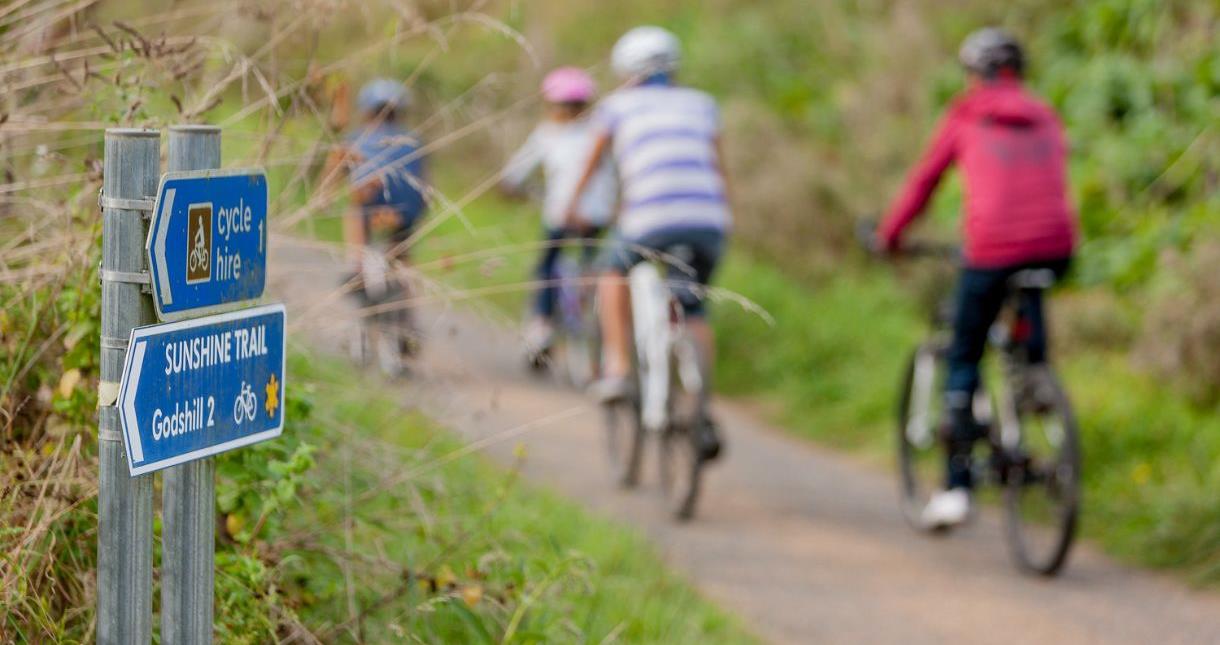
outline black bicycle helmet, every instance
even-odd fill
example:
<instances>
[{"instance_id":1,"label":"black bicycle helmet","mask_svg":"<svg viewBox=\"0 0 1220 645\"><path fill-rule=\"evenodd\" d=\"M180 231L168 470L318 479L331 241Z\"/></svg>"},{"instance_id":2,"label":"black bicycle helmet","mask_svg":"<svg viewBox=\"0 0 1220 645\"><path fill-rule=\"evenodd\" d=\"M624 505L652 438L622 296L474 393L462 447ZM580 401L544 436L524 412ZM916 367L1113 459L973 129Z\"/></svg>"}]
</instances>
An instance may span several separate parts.
<instances>
[{"instance_id":1,"label":"black bicycle helmet","mask_svg":"<svg viewBox=\"0 0 1220 645\"><path fill-rule=\"evenodd\" d=\"M994 78L1001 69L1009 69L1018 74L1022 74L1025 66L1025 55L1019 42L1008 32L999 28L989 27L975 31L966 38L959 51L959 59L962 65L970 71L988 78Z\"/></svg>"}]
</instances>

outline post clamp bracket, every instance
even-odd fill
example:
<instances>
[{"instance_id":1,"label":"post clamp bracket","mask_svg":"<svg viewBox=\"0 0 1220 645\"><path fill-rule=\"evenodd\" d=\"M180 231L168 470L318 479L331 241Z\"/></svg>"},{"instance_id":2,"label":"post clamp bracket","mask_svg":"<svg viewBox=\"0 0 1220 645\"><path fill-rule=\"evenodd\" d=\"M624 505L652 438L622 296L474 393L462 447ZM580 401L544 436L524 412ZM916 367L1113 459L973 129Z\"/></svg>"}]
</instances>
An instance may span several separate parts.
<instances>
[{"instance_id":1,"label":"post clamp bracket","mask_svg":"<svg viewBox=\"0 0 1220 645\"><path fill-rule=\"evenodd\" d=\"M151 278L148 271L131 272L106 269L100 267L99 271L100 281L105 282L135 284L141 285L141 291L147 293L151 293Z\"/></svg>"},{"instance_id":2,"label":"post clamp bracket","mask_svg":"<svg viewBox=\"0 0 1220 645\"><path fill-rule=\"evenodd\" d=\"M129 346L129 338L125 337L118 337L102 336L100 339L100 345L102 348L109 349L126 350Z\"/></svg>"},{"instance_id":3,"label":"post clamp bracket","mask_svg":"<svg viewBox=\"0 0 1220 645\"><path fill-rule=\"evenodd\" d=\"M106 442L122 442L123 437L121 431L111 430L99 430L98 437L99 441Z\"/></svg>"},{"instance_id":4,"label":"post clamp bracket","mask_svg":"<svg viewBox=\"0 0 1220 645\"><path fill-rule=\"evenodd\" d=\"M106 196L103 190L99 188L98 201L99 207L103 209L119 209L140 211L145 219L150 219L152 212L155 207L156 197L147 197L140 199L121 198Z\"/></svg>"}]
</instances>

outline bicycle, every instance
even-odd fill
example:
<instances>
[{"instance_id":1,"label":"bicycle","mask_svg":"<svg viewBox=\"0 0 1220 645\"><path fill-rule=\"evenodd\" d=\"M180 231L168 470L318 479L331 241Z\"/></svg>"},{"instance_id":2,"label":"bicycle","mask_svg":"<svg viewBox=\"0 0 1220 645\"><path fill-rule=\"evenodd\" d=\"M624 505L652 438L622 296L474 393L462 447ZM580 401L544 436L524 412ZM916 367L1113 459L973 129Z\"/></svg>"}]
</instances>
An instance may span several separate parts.
<instances>
[{"instance_id":1,"label":"bicycle","mask_svg":"<svg viewBox=\"0 0 1220 645\"><path fill-rule=\"evenodd\" d=\"M200 246L196 246L191 249L188 256L188 268L190 272L194 272L208 265L209 253L207 248Z\"/></svg>"},{"instance_id":2,"label":"bicycle","mask_svg":"<svg viewBox=\"0 0 1220 645\"><path fill-rule=\"evenodd\" d=\"M199 221L201 222L199 227L196 231L194 237L194 242L188 255L188 270L193 273L203 267L208 266L210 252L205 243L205 241L202 216Z\"/></svg>"},{"instance_id":3,"label":"bicycle","mask_svg":"<svg viewBox=\"0 0 1220 645\"><path fill-rule=\"evenodd\" d=\"M234 401L233 413L235 424L240 425L246 420L254 421L256 415L258 402L256 393L254 393L251 385L243 381L238 395Z\"/></svg>"},{"instance_id":4,"label":"bicycle","mask_svg":"<svg viewBox=\"0 0 1220 645\"><path fill-rule=\"evenodd\" d=\"M600 371L600 354L597 342L597 320L593 305L593 289L592 254L583 251L580 261L565 255L556 260L554 280L556 292L556 305L552 320L553 337L545 347L528 349L527 362L531 370L540 373L559 366L568 383L578 388L588 385Z\"/></svg>"},{"instance_id":5,"label":"bicycle","mask_svg":"<svg viewBox=\"0 0 1220 645\"><path fill-rule=\"evenodd\" d=\"M656 262L643 262L634 267L627 275L632 305L634 351L633 395L604 407L607 447L614 480L622 488L638 486L646 440L657 441L658 473L664 501L676 519L685 520L693 517L701 488L702 471L707 462L699 448L699 432L708 430L711 422L706 415L703 372L696 346L686 331L682 307L667 285ZM666 251L679 261L690 254L688 249L676 247Z\"/></svg>"},{"instance_id":6,"label":"bicycle","mask_svg":"<svg viewBox=\"0 0 1220 645\"><path fill-rule=\"evenodd\" d=\"M398 378L406 373L410 359L419 352L419 334L410 311L402 304L410 295L409 284L387 257L391 247L386 243L372 243L363 249L358 273L346 282L353 284L352 292L360 307L360 322L355 326L349 347L353 361L357 364L366 367L374 363L384 375Z\"/></svg>"},{"instance_id":7,"label":"bicycle","mask_svg":"<svg viewBox=\"0 0 1220 645\"><path fill-rule=\"evenodd\" d=\"M995 363L973 403L974 416L981 430L986 456L971 455L976 482L1002 487L1007 540L1011 556L1021 570L1047 576L1056 575L1065 564L1075 536L1079 509L1081 460L1078 432L1070 401L1055 372L1047 365L1030 365L1024 352L1032 330L1019 305L1021 298L1037 296L1054 286L1055 276L1050 269L1030 269L1013 274L1003 308L989 338ZM918 531L934 531L920 520L930 495L941 486L944 475L944 449L948 439L942 402L954 311L953 300L946 299L933 311L929 336L915 347L905 372L899 403L897 430L902 508L907 522ZM902 248L903 256L957 260L961 252L954 246L915 243ZM869 227L869 251L873 250Z\"/></svg>"}]
</instances>

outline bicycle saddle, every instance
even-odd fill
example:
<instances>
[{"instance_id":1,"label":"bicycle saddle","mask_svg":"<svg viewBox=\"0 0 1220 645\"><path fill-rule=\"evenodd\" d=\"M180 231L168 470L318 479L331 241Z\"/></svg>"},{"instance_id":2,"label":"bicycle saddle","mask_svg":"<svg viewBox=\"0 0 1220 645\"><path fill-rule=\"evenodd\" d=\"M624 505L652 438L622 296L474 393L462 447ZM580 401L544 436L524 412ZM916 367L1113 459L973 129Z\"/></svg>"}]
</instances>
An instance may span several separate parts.
<instances>
[{"instance_id":1,"label":"bicycle saddle","mask_svg":"<svg viewBox=\"0 0 1220 645\"><path fill-rule=\"evenodd\" d=\"M694 260L695 256L694 248L688 244L676 244L665 248L666 254L672 256L680 262L688 265Z\"/></svg>"},{"instance_id":2,"label":"bicycle saddle","mask_svg":"<svg viewBox=\"0 0 1220 645\"><path fill-rule=\"evenodd\" d=\"M1050 269L1043 268L1039 269L1027 269L1019 271L1013 274L1008 283L1011 288L1022 290L1047 290L1054 286L1056 279L1055 272Z\"/></svg>"}]
</instances>

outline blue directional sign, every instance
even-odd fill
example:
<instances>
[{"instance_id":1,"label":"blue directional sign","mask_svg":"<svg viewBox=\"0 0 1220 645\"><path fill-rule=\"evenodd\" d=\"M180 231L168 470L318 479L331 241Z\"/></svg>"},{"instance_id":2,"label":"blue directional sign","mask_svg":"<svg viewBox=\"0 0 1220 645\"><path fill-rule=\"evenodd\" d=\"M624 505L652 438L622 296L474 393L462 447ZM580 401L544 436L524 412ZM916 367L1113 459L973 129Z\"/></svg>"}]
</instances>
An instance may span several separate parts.
<instances>
[{"instance_id":1,"label":"blue directional sign","mask_svg":"<svg viewBox=\"0 0 1220 645\"><path fill-rule=\"evenodd\" d=\"M285 370L285 309L281 303L184 321L141 327L133 329L120 386L119 409L131 476L135 476L276 437L282 432Z\"/></svg>"},{"instance_id":2,"label":"blue directional sign","mask_svg":"<svg viewBox=\"0 0 1220 645\"><path fill-rule=\"evenodd\" d=\"M161 320L172 320L217 310L231 304L256 299L263 294L266 278L268 191L265 173L259 169L174 172L165 174L161 180L150 226L147 246L155 308Z\"/></svg>"}]
</instances>

